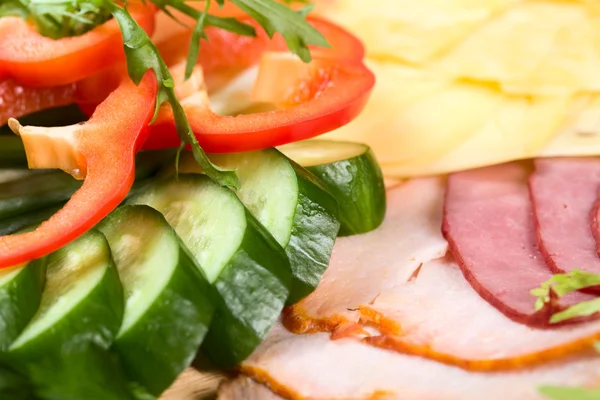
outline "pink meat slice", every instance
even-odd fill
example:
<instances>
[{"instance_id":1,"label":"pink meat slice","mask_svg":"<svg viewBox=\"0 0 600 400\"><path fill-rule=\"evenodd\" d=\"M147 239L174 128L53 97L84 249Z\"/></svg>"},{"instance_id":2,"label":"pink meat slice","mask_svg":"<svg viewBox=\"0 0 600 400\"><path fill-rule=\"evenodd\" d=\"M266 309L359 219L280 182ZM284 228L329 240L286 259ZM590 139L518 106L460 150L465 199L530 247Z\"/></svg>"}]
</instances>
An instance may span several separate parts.
<instances>
[{"instance_id":1,"label":"pink meat slice","mask_svg":"<svg viewBox=\"0 0 600 400\"><path fill-rule=\"evenodd\" d=\"M534 312L535 299L529 292L553 276L537 246L535 224L527 185L528 169L521 163L510 163L452 174L448 180L444 210L443 234L448 241L451 253L458 262L465 277L480 296L514 321L532 326L541 327L548 325L550 315L562 308L594 298L586 294L576 293L565 296L556 307Z\"/></svg>"},{"instance_id":2,"label":"pink meat slice","mask_svg":"<svg viewBox=\"0 0 600 400\"><path fill-rule=\"evenodd\" d=\"M300 325L311 325L311 321L332 320L330 328L334 328L337 322L356 322L359 318L358 306L370 303L381 291L407 281L422 263L444 256L447 250L447 243L440 232L445 184L442 178L424 178L409 181L387 192L387 210L385 220L379 228L369 233L337 239L329 265L316 291L288 310L288 319L299 321Z\"/></svg>"},{"instance_id":3,"label":"pink meat slice","mask_svg":"<svg viewBox=\"0 0 600 400\"><path fill-rule=\"evenodd\" d=\"M373 344L406 353L416 354L470 370L505 370L540 364L553 359L559 359L588 350L600 339L600 321L593 321L581 324L574 324L548 329L533 329L526 325L510 320L478 295L464 278L456 262L449 258L430 261L422 266L416 278L393 289L382 292L375 301L367 308L377 313L374 324L380 328L382 335L364 339ZM386 326L401 326L400 333L386 332Z\"/></svg>"},{"instance_id":4,"label":"pink meat slice","mask_svg":"<svg viewBox=\"0 0 600 400\"><path fill-rule=\"evenodd\" d=\"M535 159L535 171L529 179L530 196L533 204L539 248L547 264L554 273L562 273L578 269L600 274L600 259L596 253L596 245L591 227L591 218L600 185L600 159L592 158L556 158L552 159Z\"/></svg>"},{"instance_id":5,"label":"pink meat slice","mask_svg":"<svg viewBox=\"0 0 600 400\"><path fill-rule=\"evenodd\" d=\"M243 362L241 369L245 373L275 389L280 394L289 399L333 400L368 399L441 400L459 399L464 400L545 400L538 388L543 385L587 386L596 384L600 378L600 359L595 352L550 363L538 367L513 371L488 373L472 372L418 357L410 356L372 347L352 338L331 341L327 333L296 335L285 330L281 325L276 325L266 340L249 359ZM228 390L226 399L246 399L243 389L239 391ZM239 397L232 397L237 392Z\"/></svg>"}]
</instances>

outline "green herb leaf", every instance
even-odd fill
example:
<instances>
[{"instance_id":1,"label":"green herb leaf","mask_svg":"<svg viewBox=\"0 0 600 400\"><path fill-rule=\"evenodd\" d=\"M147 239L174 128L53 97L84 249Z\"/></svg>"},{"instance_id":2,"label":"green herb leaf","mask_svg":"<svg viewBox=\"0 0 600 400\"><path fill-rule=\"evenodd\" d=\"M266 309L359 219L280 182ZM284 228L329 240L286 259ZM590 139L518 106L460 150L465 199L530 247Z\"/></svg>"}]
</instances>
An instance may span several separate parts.
<instances>
[{"instance_id":1,"label":"green herb leaf","mask_svg":"<svg viewBox=\"0 0 600 400\"><path fill-rule=\"evenodd\" d=\"M200 40L204 35L204 28L207 15L210 8L210 0L205 0L206 3L205 8L198 19L194 28L191 36L190 47L186 64L185 77L186 81L192 74L195 66L199 55L200 47Z\"/></svg>"},{"instance_id":2,"label":"green herb leaf","mask_svg":"<svg viewBox=\"0 0 600 400\"><path fill-rule=\"evenodd\" d=\"M27 18L29 12L27 8L24 4L19 1L9 1L0 5L0 17L15 16L23 18Z\"/></svg>"},{"instance_id":3,"label":"green herb leaf","mask_svg":"<svg viewBox=\"0 0 600 400\"><path fill-rule=\"evenodd\" d=\"M167 67L156 48L146 33L136 22L126 10L111 2L112 14L118 22L122 33L129 74L133 81L138 84L149 69L154 71L158 85L158 91L155 114L155 118L162 103L168 102L172 108L178 134L183 144L190 145L194 157L206 174L216 182L223 186L239 188L239 181L234 171L223 169L213 164L208 158L199 145L192 131L184 111L175 94L173 87L173 79Z\"/></svg>"},{"instance_id":4,"label":"green herb leaf","mask_svg":"<svg viewBox=\"0 0 600 400\"><path fill-rule=\"evenodd\" d=\"M551 323L557 323L562 322L566 320L578 317L583 317L592 315L600 311L600 298L581 302L570 307L560 312L553 314L550 320Z\"/></svg>"},{"instance_id":5,"label":"green herb leaf","mask_svg":"<svg viewBox=\"0 0 600 400\"><path fill-rule=\"evenodd\" d=\"M544 304L548 303L551 297L550 295L551 291L560 297L578 290L600 285L600 275L575 269L569 273L553 275L549 280L541 284L539 288L534 289L529 293L538 298L536 305L536 310L543 308Z\"/></svg>"},{"instance_id":6,"label":"green herb leaf","mask_svg":"<svg viewBox=\"0 0 600 400\"><path fill-rule=\"evenodd\" d=\"M550 399L557 400L600 400L600 389L592 389L578 388L564 387L544 386L539 389L542 394Z\"/></svg>"},{"instance_id":7,"label":"green herb leaf","mask_svg":"<svg viewBox=\"0 0 600 400\"><path fill-rule=\"evenodd\" d=\"M297 55L305 62L311 61L311 56L307 46L311 44L317 46L326 47L330 46L326 39L313 27L307 23L304 12L295 12L283 4L270 0L229 0L234 4L244 11L259 23L271 38L275 32L279 32L284 38L288 47L293 53Z\"/></svg>"}]
</instances>

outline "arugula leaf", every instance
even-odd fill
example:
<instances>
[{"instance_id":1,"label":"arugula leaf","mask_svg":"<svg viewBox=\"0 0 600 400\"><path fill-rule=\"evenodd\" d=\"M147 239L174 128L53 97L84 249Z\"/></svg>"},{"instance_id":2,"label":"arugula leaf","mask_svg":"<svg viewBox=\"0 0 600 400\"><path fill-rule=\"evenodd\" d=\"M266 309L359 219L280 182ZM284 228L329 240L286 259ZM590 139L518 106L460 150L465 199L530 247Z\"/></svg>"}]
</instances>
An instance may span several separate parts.
<instances>
[{"instance_id":1,"label":"arugula leaf","mask_svg":"<svg viewBox=\"0 0 600 400\"><path fill-rule=\"evenodd\" d=\"M229 0L258 22L265 30L271 38L278 31L284 38L288 47L293 53L297 55L305 62L311 62L311 56L307 46L310 44L323 47L329 47L330 45L326 39L313 27L307 23L305 12L296 12L283 4L270 0Z\"/></svg>"},{"instance_id":2,"label":"arugula leaf","mask_svg":"<svg viewBox=\"0 0 600 400\"><path fill-rule=\"evenodd\" d=\"M192 74L198 58L199 57L200 43L200 39L205 36L204 33L204 28L209 9L210 9L210 0L205 0L206 4L205 8L198 19L194 28L192 32L190 43L190 49L188 54L188 58L186 63L185 76L186 81Z\"/></svg>"},{"instance_id":3,"label":"arugula leaf","mask_svg":"<svg viewBox=\"0 0 600 400\"><path fill-rule=\"evenodd\" d=\"M18 8L22 9L20 15L24 18L31 17L41 34L56 39L64 37L80 35L88 31L94 27L103 23L111 17L110 11L105 8L101 7L103 0L11 0L8 4L12 6L14 9Z\"/></svg>"},{"instance_id":4,"label":"arugula leaf","mask_svg":"<svg viewBox=\"0 0 600 400\"><path fill-rule=\"evenodd\" d=\"M539 389L540 393L549 398L555 400L600 400L600 389L592 389L569 387L564 387L544 386Z\"/></svg>"},{"instance_id":5,"label":"arugula leaf","mask_svg":"<svg viewBox=\"0 0 600 400\"><path fill-rule=\"evenodd\" d=\"M28 10L26 6L19 1L7 1L0 5L0 17L13 16L17 16L23 18L27 18L28 14Z\"/></svg>"},{"instance_id":6,"label":"arugula leaf","mask_svg":"<svg viewBox=\"0 0 600 400\"><path fill-rule=\"evenodd\" d=\"M195 159L207 175L216 182L223 186L239 188L239 181L234 171L223 169L213 164L199 145L193 133L182 106L175 95L173 78L155 46L144 30L139 26L126 9L122 8L111 1L107 0L110 4L112 14L118 22L122 33L129 74L134 83L138 84L149 69L154 71L158 85L158 92L155 113L155 118L162 103L168 102L172 108L178 134L183 145L190 145Z\"/></svg>"}]
</instances>

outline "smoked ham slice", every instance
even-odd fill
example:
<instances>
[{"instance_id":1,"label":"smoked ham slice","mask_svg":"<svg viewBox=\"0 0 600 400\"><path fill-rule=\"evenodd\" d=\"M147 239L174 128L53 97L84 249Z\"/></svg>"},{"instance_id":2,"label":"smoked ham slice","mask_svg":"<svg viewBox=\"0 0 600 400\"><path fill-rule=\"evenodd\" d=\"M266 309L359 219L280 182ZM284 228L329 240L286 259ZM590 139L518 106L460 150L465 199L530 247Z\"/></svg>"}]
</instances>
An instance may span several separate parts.
<instances>
[{"instance_id":1,"label":"smoked ham slice","mask_svg":"<svg viewBox=\"0 0 600 400\"><path fill-rule=\"evenodd\" d=\"M509 319L480 297L464 278L456 262L450 258L428 262L422 266L416 278L391 290L383 291L371 305L361 307L364 317L378 327L383 335L368 337L364 340L374 345L406 353L422 356L467 369L481 371L514 369L542 363L591 349L595 341L600 340L600 321L596 321L548 329L534 329Z\"/></svg>"},{"instance_id":2,"label":"smoked ham slice","mask_svg":"<svg viewBox=\"0 0 600 400\"><path fill-rule=\"evenodd\" d=\"M360 316L358 309L359 305L371 303L382 290L407 282L421 264L444 255L447 250L447 243L441 234L442 206L445 183L440 177L412 180L388 191L386 219L378 229L365 234L337 239L328 269L315 292L286 311L286 326L299 333L334 329L341 324L357 322Z\"/></svg>"},{"instance_id":3,"label":"smoked ham slice","mask_svg":"<svg viewBox=\"0 0 600 400\"><path fill-rule=\"evenodd\" d=\"M584 386L594 384L600 379L600 358L595 354L583 355L531 369L507 372L485 373L470 372L422 358L404 355L372 347L351 338L331 341L328 334L295 335L285 330L281 325L276 325L267 339L241 367L242 371L256 380L268 385L285 398L292 399L334 400L365 399L438 400L446 399L479 400L541 400L545 398L537 391L540 385L555 385ZM245 382L247 390L255 390L246 398L243 386L237 391L228 388L226 400L256 398L251 396L257 389Z\"/></svg>"},{"instance_id":4,"label":"smoked ham slice","mask_svg":"<svg viewBox=\"0 0 600 400\"><path fill-rule=\"evenodd\" d=\"M528 171L523 164L511 163L452 174L449 178L445 201L443 231L453 255L458 262L465 277L482 297L507 316L515 321L537 327L547 326L551 315L563 308L593 298L587 295L576 293L565 296L556 307L547 307L536 313L534 307L536 299L529 292L549 279L552 275L537 246L535 224L527 184Z\"/></svg>"},{"instance_id":5,"label":"smoked ham slice","mask_svg":"<svg viewBox=\"0 0 600 400\"><path fill-rule=\"evenodd\" d=\"M600 274L600 259L596 253L596 245L591 227L593 210L600 186L600 158L557 158L553 159L535 159L535 171L531 176L529 182L530 193L534 210L539 248L548 266L556 273L571 272L574 268Z\"/></svg>"}]
</instances>

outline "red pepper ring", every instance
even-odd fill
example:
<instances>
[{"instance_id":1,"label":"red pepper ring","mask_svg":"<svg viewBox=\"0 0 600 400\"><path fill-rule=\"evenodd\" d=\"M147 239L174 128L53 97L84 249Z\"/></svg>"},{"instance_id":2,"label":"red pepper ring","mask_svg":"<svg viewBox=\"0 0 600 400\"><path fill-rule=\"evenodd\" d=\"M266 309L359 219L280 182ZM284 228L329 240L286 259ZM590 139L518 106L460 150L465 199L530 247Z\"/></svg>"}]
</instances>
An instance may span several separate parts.
<instances>
[{"instance_id":1,"label":"red pepper ring","mask_svg":"<svg viewBox=\"0 0 600 400\"><path fill-rule=\"evenodd\" d=\"M146 138L148 124L153 115L157 89L157 83L153 71L148 71L138 86L128 79L123 80L119 87L103 102L99 105L89 121L81 125L53 128L21 127L16 120L9 120L10 127L22 135L31 168L62 168L79 178L86 177L83 185L63 208L33 231L26 233L0 237L0 268L11 267L46 255L61 248L93 227L121 203L128 193L134 181L135 171L135 155ZM57 166L55 153L49 157L49 163L44 158L45 151L60 151L68 161L65 165Z\"/></svg>"},{"instance_id":2,"label":"red pepper ring","mask_svg":"<svg viewBox=\"0 0 600 400\"><path fill-rule=\"evenodd\" d=\"M310 138L330 131L345 125L357 116L366 104L375 83L375 76L363 63L364 49L359 40L343 29L329 22L312 18L308 20L323 33L332 45L332 48L319 48L312 51L313 61L306 66L307 70L290 83L289 76L281 75L286 96L278 99L279 110L246 115L226 116L215 114L204 101L193 101L194 97L201 100L204 96L192 96L181 101L193 131L203 149L212 153L225 153L258 150ZM200 58L207 82L213 80L213 75L225 70L259 63L261 57L266 52L287 50L281 36L270 41L264 32L258 29L256 38L242 37L225 32L209 34L209 41L202 45ZM163 107L156 122L150 127L150 135L143 149L149 150L176 147L179 143L172 112L169 107ZM172 39L168 42L170 50L176 45L183 49L187 46Z\"/></svg>"},{"instance_id":3,"label":"red pepper ring","mask_svg":"<svg viewBox=\"0 0 600 400\"><path fill-rule=\"evenodd\" d=\"M31 86L58 86L72 83L88 77L125 58L120 28L116 20L112 19L82 35L55 40L40 35L33 26L20 17L5 17L0 20L0 77L11 77L21 84ZM144 3L129 1L128 10L144 30L151 34L154 30L156 7L150 2Z\"/></svg>"},{"instance_id":4,"label":"red pepper ring","mask_svg":"<svg viewBox=\"0 0 600 400\"><path fill-rule=\"evenodd\" d=\"M24 86L12 79L0 79L0 126L5 125L10 117L17 118L45 109L71 104L73 103L76 97L76 84L71 84L53 87L42 87L34 88Z\"/></svg>"},{"instance_id":5,"label":"red pepper ring","mask_svg":"<svg viewBox=\"0 0 600 400\"><path fill-rule=\"evenodd\" d=\"M312 71L309 81L299 81L292 96L296 103L290 101L290 108L260 113L234 116L224 116L213 113L206 104L196 104L182 103L193 131L203 149L210 153L226 153L258 150L306 139L329 132L346 124L360 113L367 101L375 81L374 75L362 64L331 65L328 60L316 60L311 63ZM150 135L143 148L149 150L175 147L180 143L170 108L163 108L156 121L150 128Z\"/></svg>"}]
</instances>

